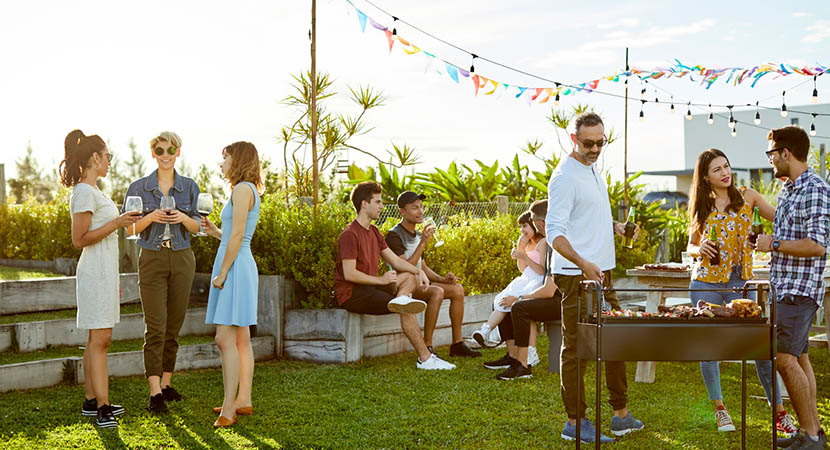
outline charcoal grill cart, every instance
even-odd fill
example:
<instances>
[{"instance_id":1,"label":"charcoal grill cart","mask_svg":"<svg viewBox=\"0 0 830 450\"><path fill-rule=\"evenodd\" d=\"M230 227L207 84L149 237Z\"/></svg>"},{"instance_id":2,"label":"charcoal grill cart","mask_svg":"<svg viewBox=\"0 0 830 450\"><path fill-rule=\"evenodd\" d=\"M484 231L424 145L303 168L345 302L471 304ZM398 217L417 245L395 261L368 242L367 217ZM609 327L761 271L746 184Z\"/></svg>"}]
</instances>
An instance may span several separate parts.
<instances>
[{"instance_id":1,"label":"charcoal grill cart","mask_svg":"<svg viewBox=\"0 0 830 450\"><path fill-rule=\"evenodd\" d=\"M765 302L760 303L765 313L759 318L667 318L605 317L600 313L603 295L603 289L600 283L593 281L583 281L579 289L578 304L579 311L588 313L580 314L577 325L577 369L581 370L583 359L596 361L596 391L595 400L596 448L600 448L601 401L602 397L602 361L689 361L741 360L741 448L746 449L746 360L772 360L772 371L777 372L775 356L776 331L775 326L775 302L769 302L770 308L764 308ZM766 298L776 298L774 288L767 280L750 280L743 286L744 298L749 290L757 290L759 299L763 290L768 290L771 295ZM771 406L771 448L775 450L775 408ZM666 288L661 291L691 291L687 288ZM777 396L777 383L772 384L772 398ZM578 382L577 391L582 389L582 377L577 377ZM578 419L576 433L580 436L580 423ZM581 448L581 441L577 439L577 449Z\"/></svg>"}]
</instances>

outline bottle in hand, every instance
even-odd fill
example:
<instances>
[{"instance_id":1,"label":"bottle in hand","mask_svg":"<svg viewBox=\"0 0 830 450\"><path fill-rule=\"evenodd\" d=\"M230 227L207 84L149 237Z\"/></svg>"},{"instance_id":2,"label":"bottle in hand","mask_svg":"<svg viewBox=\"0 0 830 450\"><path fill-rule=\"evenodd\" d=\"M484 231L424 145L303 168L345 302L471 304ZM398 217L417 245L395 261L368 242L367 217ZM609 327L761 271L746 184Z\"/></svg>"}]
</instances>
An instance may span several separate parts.
<instances>
[{"instance_id":1,"label":"bottle in hand","mask_svg":"<svg viewBox=\"0 0 830 450\"><path fill-rule=\"evenodd\" d=\"M763 226L761 222L760 212L758 207L754 207L753 218L751 229L750 233L748 235L748 239L753 245L756 244L758 235L763 233Z\"/></svg>"},{"instance_id":2,"label":"bottle in hand","mask_svg":"<svg viewBox=\"0 0 830 450\"><path fill-rule=\"evenodd\" d=\"M636 231L636 208L632 206L629 211L627 222L625 224L623 242L624 247L629 248L633 248L635 229Z\"/></svg>"},{"instance_id":3,"label":"bottle in hand","mask_svg":"<svg viewBox=\"0 0 830 450\"><path fill-rule=\"evenodd\" d=\"M715 256L710 258L710 265L715 266L720 265L720 256L719 247L716 230L716 226L712 225L710 229L709 235L709 239L714 245Z\"/></svg>"}]
</instances>

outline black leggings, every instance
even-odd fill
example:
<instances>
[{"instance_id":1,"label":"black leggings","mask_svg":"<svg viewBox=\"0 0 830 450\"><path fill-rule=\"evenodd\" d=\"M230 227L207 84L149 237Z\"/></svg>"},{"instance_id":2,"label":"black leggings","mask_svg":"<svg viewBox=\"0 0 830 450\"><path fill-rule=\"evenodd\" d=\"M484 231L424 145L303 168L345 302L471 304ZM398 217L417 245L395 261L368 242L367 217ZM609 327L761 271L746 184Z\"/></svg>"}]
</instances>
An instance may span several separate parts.
<instances>
[{"instance_id":1,"label":"black leggings","mask_svg":"<svg viewBox=\"0 0 830 450\"><path fill-rule=\"evenodd\" d=\"M530 334L531 321L542 322L561 321L561 306L562 294L558 289L553 298L539 299L530 299L517 302L513 304L511 313L508 315L512 316L511 337L515 335L515 345L518 347L528 347ZM506 339L502 334L503 339Z\"/></svg>"}]
</instances>

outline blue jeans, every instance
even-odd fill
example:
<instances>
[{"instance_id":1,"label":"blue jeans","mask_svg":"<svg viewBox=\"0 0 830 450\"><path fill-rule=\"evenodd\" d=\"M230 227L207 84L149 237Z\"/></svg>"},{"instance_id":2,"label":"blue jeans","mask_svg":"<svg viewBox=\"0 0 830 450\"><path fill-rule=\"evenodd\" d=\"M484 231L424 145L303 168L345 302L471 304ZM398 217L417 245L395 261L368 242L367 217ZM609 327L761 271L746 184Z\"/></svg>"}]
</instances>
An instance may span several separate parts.
<instances>
[{"instance_id":1,"label":"blue jeans","mask_svg":"<svg viewBox=\"0 0 830 450\"><path fill-rule=\"evenodd\" d=\"M722 393L720 381L719 361L708 361L700 363L703 379L709 395L709 400L722 400ZM690 291L690 299L695 306L699 300L720 305L725 305L735 299L742 298L742 294L738 292L700 292ZM730 274L730 278L727 283L711 283L694 280L690 281L690 289L720 289L738 287L743 287L745 282L742 278L742 271L740 266L735 266ZM772 362L768 360L755 361L756 372L768 400L771 401L771 386L773 378L772 369ZM779 385L776 397L776 404L782 404ZM748 297L755 300L755 291L749 291Z\"/></svg>"}]
</instances>

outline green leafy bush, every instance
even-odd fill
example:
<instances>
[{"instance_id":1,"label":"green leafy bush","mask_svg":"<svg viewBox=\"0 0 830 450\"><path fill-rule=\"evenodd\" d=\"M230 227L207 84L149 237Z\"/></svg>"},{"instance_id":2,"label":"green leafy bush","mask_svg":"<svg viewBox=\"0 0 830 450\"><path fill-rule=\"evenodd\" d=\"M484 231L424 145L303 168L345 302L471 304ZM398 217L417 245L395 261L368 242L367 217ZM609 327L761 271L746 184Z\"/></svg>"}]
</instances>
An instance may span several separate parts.
<instances>
[{"instance_id":1,"label":"green leafy bush","mask_svg":"<svg viewBox=\"0 0 830 450\"><path fill-rule=\"evenodd\" d=\"M11 259L43 260L50 261L56 258L76 258L80 256L81 251L73 247L71 240L71 218L69 212L68 202L64 195L48 203L27 202L21 205L0 204L0 258Z\"/></svg>"}]
</instances>

